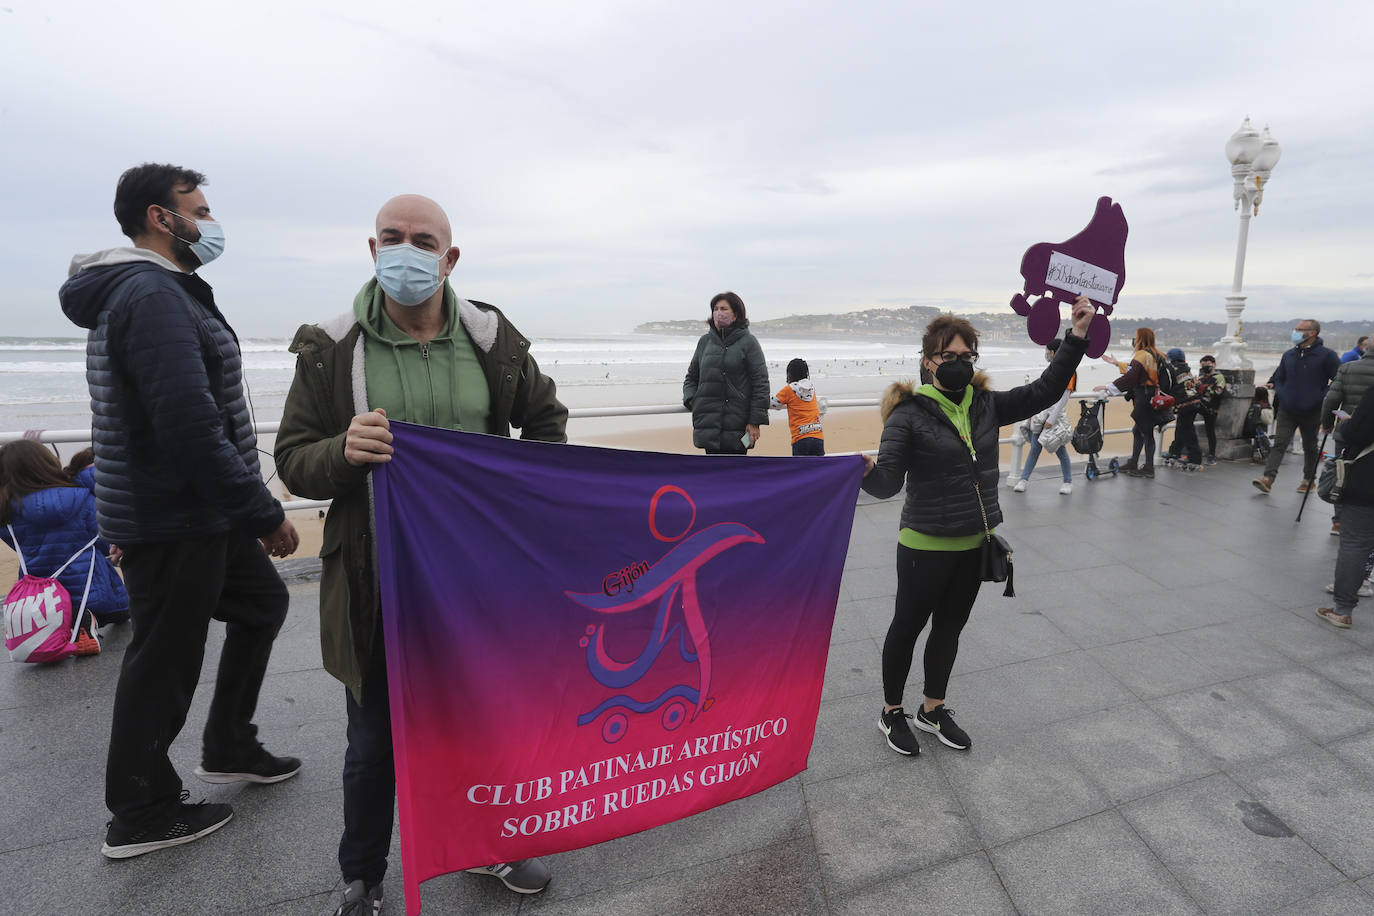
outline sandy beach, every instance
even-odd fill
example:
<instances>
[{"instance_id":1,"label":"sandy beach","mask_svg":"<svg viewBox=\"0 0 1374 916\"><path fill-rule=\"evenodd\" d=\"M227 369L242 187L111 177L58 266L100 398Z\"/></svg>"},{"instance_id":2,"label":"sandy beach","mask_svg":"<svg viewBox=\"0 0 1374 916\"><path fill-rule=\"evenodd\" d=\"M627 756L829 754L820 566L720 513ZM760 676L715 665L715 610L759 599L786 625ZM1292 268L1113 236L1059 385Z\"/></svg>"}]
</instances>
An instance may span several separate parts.
<instances>
[{"instance_id":1,"label":"sandy beach","mask_svg":"<svg viewBox=\"0 0 1374 916\"><path fill-rule=\"evenodd\" d=\"M698 454L692 446L690 416L682 414L668 417L644 417L640 428L616 432L600 432L579 436L574 429L569 431L574 444L681 454ZM878 408L836 408L828 412L824 420L827 454L877 449L882 427ZM289 512L288 516L300 535L300 545L293 558L318 556L323 532L323 509L305 509ZM774 413L770 426L764 427L754 454L766 456L790 456L790 439L784 414ZM1129 428L1129 403L1117 398L1108 401L1105 429ZM17 557L10 549L0 550L0 582L13 583L18 577ZM1103 453L1109 456L1129 452L1130 440L1127 436L1109 436ZM1010 469L1012 446L1002 445L999 461L1003 475ZM286 498L277 480L269 484L279 497ZM1070 418L1076 422L1078 408L1070 403ZM1002 437L1011 436L1010 427L1002 429ZM1069 449L1075 461L1082 460ZM1042 467L1053 467L1042 460Z\"/></svg>"}]
</instances>

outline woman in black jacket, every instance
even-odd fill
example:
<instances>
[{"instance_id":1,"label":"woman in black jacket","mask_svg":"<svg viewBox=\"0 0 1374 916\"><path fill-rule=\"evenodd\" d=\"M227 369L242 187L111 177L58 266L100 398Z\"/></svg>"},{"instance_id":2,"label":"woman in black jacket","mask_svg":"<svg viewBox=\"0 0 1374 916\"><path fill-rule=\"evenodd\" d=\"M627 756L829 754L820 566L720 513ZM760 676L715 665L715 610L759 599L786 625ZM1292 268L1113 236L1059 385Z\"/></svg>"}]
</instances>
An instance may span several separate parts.
<instances>
[{"instance_id":1,"label":"woman in black jacket","mask_svg":"<svg viewBox=\"0 0 1374 916\"><path fill-rule=\"evenodd\" d=\"M1158 367L1166 358L1156 347L1155 334L1151 328L1141 327L1136 329L1133 340L1134 352L1129 363L1121 363L1104 355L1103 360L1116 365L1123 374L1113 382L1105 386L1097 386L1094 390L1112 395L1126 395L1132 402L1133 442L1131 459L1121 468L1128 476L1154 478L1155 431L1161 424L1160 413L1154 409L1151 400L1160 387ZM1144 465L1138 463L1143 449Z\"/></svg>"},{"instance_id":2,"label":"woman in black jacket","mask_svg":"<svg viewBox=\"0 0 1374 916\"><path fill-rule=\"evenodd\" d=\"M1017 423L1054 404L1065 390L1087 347L1086 333L1095 311L1090 301L1080 296L1074 305L1071 330L1038 380L1002 393L988 390L986 375L976 372L978 334L968 321L948 314L934 318L924 333L922 372L933 380L914 391L909 384L892 384L883 398L884 426L878 458L867 457L863 490L880 498L891 497L907 482L897 553L898 582L894 616L883 645L882 672L885 703L879 722L891 749L905 755L919 754L919 744L907 723L908 719L949 747L967 749L972 740L954 721L943 701L962 631L981 586L981 546L986 532L1002 521L997 495L1000 427ZM929 619L931 628L925 651L925 701L914 717L905 713L902 698L917 638Z\"/></svg>"},{"instance_id":3,"label":"woman in black jacket","mask_svg":"<svg viewBox=\"0 0 1374 916\"><path fill-rule=\"evenodd\" d=\"M701 337L688 368L683 387L683 402L693 415L693 445L711 454L743 454L760 438L760 427L767 424L770 388L766 362L760 345L749 331L744 303L735 292L723 292L712 298L708 332Z\"/></svg>"}]
</instances>

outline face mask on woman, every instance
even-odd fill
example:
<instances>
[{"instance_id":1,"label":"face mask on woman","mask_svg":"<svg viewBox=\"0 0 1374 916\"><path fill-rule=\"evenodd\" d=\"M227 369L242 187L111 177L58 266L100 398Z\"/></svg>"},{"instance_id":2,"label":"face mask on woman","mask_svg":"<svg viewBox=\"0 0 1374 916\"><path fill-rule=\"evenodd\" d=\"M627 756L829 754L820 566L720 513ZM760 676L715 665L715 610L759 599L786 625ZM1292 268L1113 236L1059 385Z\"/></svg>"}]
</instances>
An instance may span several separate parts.
<instances>
[{"instance_id":1,"label":"face mask on woman","mask_svg":"<svg viewBox=\"0 0 1374 916\"><path fill-rule=\"evenodd\" d=\"M973 365L958 358L952 361L939 363L935 373L935 378L939 387L951 394L960 394L971 381L975 371Z\"/></svg>"}]
</instances>

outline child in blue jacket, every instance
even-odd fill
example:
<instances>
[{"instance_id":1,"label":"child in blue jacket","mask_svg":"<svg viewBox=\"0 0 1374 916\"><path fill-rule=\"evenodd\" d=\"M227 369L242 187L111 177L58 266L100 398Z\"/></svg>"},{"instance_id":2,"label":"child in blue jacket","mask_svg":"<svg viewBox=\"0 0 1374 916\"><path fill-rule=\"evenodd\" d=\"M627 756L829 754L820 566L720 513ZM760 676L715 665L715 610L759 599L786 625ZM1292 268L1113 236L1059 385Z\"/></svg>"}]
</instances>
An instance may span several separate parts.
<instances>
[{"instance_id":1,"label":"child in blue jacket","mask_svg":"<svg viewBox=\"0 0 1374 916\"><path fill-rule=\"evenodd\" d=\"M50 575L97 535L93 474L88 469L74 480L65 472L55 455L37 442L19 439L0 446L0 540L13 547L16 539L30 573L41 576ZM85 608L100 626L127 620L129 604L123 581L106 557L110 546L98 538L94 549L83 550L58 577L78 608L90 573L90 587ZM82 622L77 654L99 654L99 643L91 637L90 618Z\"/></svg>"}]
</instances>

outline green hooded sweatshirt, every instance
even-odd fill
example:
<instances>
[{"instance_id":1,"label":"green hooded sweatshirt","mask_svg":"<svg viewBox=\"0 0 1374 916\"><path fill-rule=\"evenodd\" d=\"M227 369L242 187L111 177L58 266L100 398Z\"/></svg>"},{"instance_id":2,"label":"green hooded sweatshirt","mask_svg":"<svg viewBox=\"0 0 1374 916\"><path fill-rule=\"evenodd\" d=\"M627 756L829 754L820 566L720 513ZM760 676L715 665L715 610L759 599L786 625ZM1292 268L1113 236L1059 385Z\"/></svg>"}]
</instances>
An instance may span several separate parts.
<instances>
[{"instance_id":1,"label":"green hooded sweatshirt","mask_svg":"<svg viewBox=\"0 0 1374 916\"><path fill-rule=\"evenodd\" d=\"M490 391L473 343L457 317L456 295L447 281L443 284L444 328L438 336L424 344L402 332L384 312L384 295L374 277L365 284L354 300L354 314L364 330L367 403L384 409L390 419L444 428L490 433Z\"/></svg>"}]
</instances>

